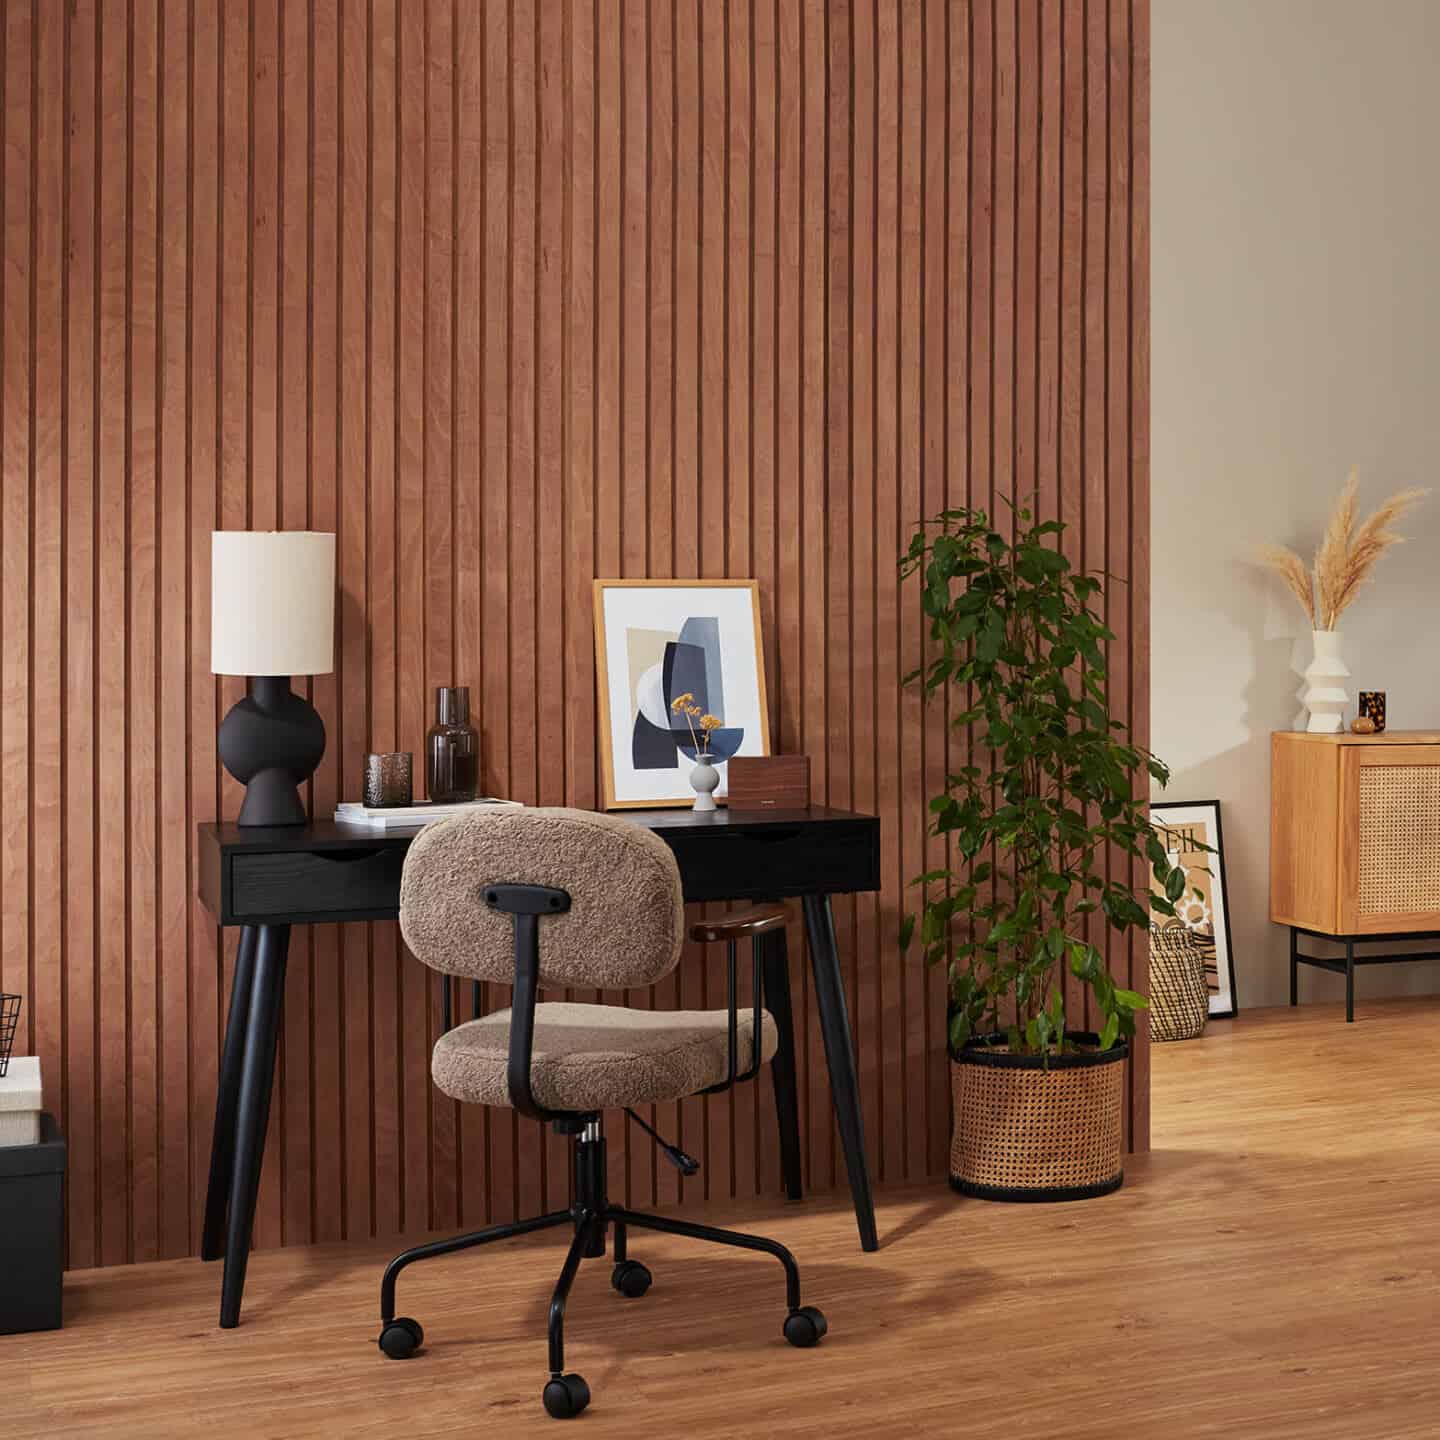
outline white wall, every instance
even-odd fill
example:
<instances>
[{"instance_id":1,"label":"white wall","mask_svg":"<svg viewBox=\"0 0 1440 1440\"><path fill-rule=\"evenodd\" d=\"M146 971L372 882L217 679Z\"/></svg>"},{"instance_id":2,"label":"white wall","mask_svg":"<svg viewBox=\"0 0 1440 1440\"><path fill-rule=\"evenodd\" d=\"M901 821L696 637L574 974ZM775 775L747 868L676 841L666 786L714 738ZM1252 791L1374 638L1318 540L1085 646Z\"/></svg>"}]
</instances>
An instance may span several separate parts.
<instances>
[{"instance_id":1,"label":"white wall","mask_svg":"<svg viewBox=\"0 0 1440 1440\"><path fill-rule=\"evenodd\" d=\"M1221 799L1240 1005L1285 1004L1288 990L1285 931L1268 923L1268 733L1295 725L1310 641L1300 608L1250 560L1259 541L1281 541L1310 554L1350 465L1359 465L1362 503L1415 483L1437 491L1406 524L1412 540L1383 559L1373 584L1341 622L1354 689L1386 689L1392 728L1440 728L1440 51L1440 0L1153 0L1152 98L1153 747L1175 771L1167 799ZM1440 989L1440 965L1369 969L1357 983L1363 996ZM1302 997L1339 999L1344 982L1314 969L1301 972Z\"/></svg>"}]
</instances>

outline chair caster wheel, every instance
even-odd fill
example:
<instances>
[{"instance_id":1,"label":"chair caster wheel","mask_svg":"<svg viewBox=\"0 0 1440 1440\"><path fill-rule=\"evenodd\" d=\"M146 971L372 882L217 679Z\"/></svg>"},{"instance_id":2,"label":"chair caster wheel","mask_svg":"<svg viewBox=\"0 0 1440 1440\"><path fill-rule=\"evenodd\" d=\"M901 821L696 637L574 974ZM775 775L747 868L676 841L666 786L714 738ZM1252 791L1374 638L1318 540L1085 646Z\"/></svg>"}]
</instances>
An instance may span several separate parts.
<instances>
[{"instance_id":1,"label":"chair caster wheel","mask_svg":"<svg viewBox=\"0 0 1440 1440\"><path fill-rule=\"evenodd\" d=\"M627 1298L638 1298L644 1295L652 1283L652 1274L645 1265L633 1260L627 1260L615 1265L612 1272L611 1283L613 1288Z\"/></svg>"},{"instance_id":2,"label":"chair caster wheel","mask_svg":"<svg viewBox=\"0 0 1440 1440\"><path fill-rule=\"evenodd\" d=\"M570 1373L549 1379L542 1393L544 1407L552 1418L572 1418L579 1415L588 1405L590 1400L590 1391L587 1383L580 1374Z\"/></svg>"},{"instance_id":3,"label":"chair caster wheel","mask_svg":"<svg viewBox=\"0 0 1440 1440\"><path fill-rule=\"evenodd\" d=\"M389 1359L402 1360L410 1358L423 1344L424 1334L422 1327L417 1321L407 1317L399 1317L385 1324L378 1339L379 1348Z\"/></svg>"},{"instance_id":4,"label":"chair caster wheel","mask_svg":"<svg viewBox=\"0 0 1440 1440\"><path fill-rule=\"evenodd\" d=\"M784 1337L790 1344L799 1348L814 1347L827 1332L828 1325L824 1315L817 1307L804 1306L790 1312L785 1321L783 1329Z\"/></svg>"}]
</instances>

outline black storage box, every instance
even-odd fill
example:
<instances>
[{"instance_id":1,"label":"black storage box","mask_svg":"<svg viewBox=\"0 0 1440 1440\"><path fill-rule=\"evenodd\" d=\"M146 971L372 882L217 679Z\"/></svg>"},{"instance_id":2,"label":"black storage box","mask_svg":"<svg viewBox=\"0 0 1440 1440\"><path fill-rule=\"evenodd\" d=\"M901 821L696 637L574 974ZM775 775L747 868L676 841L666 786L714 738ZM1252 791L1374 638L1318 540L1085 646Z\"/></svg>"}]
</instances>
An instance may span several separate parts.
<instances>
[{"instance_id":1,"label":"black storage box","mask_svg":"<svg viewBox=\"0 0 1440 1440\"><path fill-rule=\"evenodd\" d=\"M41 1115L41 1141L35 1145L0 1147L0 1335L59 1328L62 1322L63 1183L66 1157L66 1145L51 1114Z\"/></svg>"}]
</instances>

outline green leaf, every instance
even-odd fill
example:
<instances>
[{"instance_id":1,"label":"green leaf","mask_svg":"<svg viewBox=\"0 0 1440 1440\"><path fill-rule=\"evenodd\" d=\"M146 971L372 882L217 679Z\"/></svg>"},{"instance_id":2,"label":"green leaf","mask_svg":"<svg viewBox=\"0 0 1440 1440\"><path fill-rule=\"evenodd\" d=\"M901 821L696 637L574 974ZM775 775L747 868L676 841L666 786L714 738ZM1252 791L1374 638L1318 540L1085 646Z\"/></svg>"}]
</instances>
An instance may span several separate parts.
<instances>
[{"instance_id":1,"label":"green leaf","mask_svg":"<svg viewBox=\"0 0 1440 1440\"><path fill-rule=\"evenodd\" d=\"M924 886L936 883L950 878L950 871L943 868L928 871L916 877L909 883L913 886Z\"/></svg>"},{"instance_id":2,"label":"green leaf","mask_svg":"<svg viewBox=\"0 0 1440 1440\"><path fill-rule=\"evenodd\" d=\"M972 1032L972 1025L968 1015L962 1012L957 1012L951 1015L949 1022L949 1046L952 1053L958 1053L969 1039Z\"/></svg>"},{"instance_id":3,"label":"green leaf","mask_svg":"<svg viewBox=\"0 0 1440 1440\"><path fill-rule=\"evenodd\" d=\"M1119 1017L1113 1013L1108 1017L1100 1035L1100 1050L1109 1050L1115 1043L1119 1030Z\"/></svg>"},{"instance_id":4,"label":"green leaf","mask_svg":"<svg viewBox=\"0 0 1440 1440\"><path fill-rule=\"evenodd\" d=\"M899 948L902 954L907 951L913 937L916 921L915 914L907 914L902 917L899 932Z\"/></svg>"}]
</instances>

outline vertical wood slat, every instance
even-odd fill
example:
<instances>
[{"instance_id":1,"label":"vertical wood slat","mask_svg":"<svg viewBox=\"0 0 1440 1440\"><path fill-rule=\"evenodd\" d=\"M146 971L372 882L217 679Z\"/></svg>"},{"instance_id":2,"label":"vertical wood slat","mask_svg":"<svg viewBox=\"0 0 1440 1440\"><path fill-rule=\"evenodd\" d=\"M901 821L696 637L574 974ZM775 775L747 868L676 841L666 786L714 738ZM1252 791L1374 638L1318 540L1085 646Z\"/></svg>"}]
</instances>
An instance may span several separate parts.
<instances>
[{"instance_id":1,"label":"vertical wood slat","mask_svg":"<svg viewBox=\"0 0 1440 1440\"><path fill-rule=\"evenodd\" d=\"M460 618L456 626L456 674L478 678L482 666L483 508L479 460L483 430L483 386L479 360L483 348L484 159L483 13L478 5L460 5L456 11L454 100L456 128L455 254L454 258L456 331L454 343L455 607ZM489 1214L488 1113L481 1107L461 1107L459 1204L461 1223L468 1225L475 1214ZM479 694L472 694L476 725L481 723ZM405 970L410 969L403 955L396 957ZM418 1099L407 1091L407 1105ZM423 1069L417 1081L424 1092Z\"/></svg>"},{"instance_id":2,"label":"vertical wood slat","mask_svg":"<svg viewBox=\"0 0 1440 1440\"><path fill-rule=\"evenodd\" d=\"M309 17L310 56L308 65L311 194L308 220L311 249L309 412L309 525L316 530L335 531L338 525L340 300L338 282L341 237L339 89L340 85L339 0L314 0ZM315 1240L337 1240L345 1235L345 1180L341 937L338 927L314 927L310 995L312 1006L312 1132L314 1137L312 1234ZM315 814L329 813L342 793L338 747L330 744L311 787ZM340 676L315 677L311 695L322 715L335 716L339 710Z\"/></svg>"},{"instance_id":3,"label":"vertical wood slat","mask_svg":"<svg viewBox=\"0 0 1440 1440\"><path fill-rule=\"evenodd\" d=\"M275 97L279 162L275 233L279 293L274 312L277 351L276 418L278 522L283 529L310 529L309 436L311 214L309 165L312 142L309 107L310 32L306 10L281 1L276 36L277 68ZM316 933L310 930L295 937L295 964L305 972L288 990L284 1010L284 1090L278 1098L285 1182L282 1187L282 1233L288 1241L311 1234L316 1181L311 1119L316 1103L313 1087L314 1023L312 996ZM377 1095L377 1107L387 1098Z\"/></svg>"},{"instance_id":4,"label":"vertical wood slat","mask_svg":"<svg viewBox=\"0 0 1440 1440\"><path fill-rule=\"evenodd\" d=\"M65 707L65 738L91 723L96 652L96 493L95 484L96 190L97 10L93 1L75 7L68 26L70 140L67 183L69 242L66 284L67 357L65 513L65 616L63 684L71 703ZM62 917L65 972L65 1051L61 1094L71 1119L68 1131L69 1253L72 1265L96 1263L96 1096L98 1083L94 966L76 958L93 956L96 935L95 780L94 748L68 748L63 775L65 830L61 868L67 893L82 899L67 906ZM187 658L183 650L168 669L183 681ZM186 783L186 767L171 767L170 780ZM187 950L183 932L169 953L183 957ZM47 1067L44 1081L53 1088L61 1078ZM182 855L189 843L183 832L178 837ZM12 840L7 830L3 840L8 857ZM182 466L177 481L183 492L186 477ZM185 1041L180 1037L180 1062L185 1063ZM178 1238L188 1245L188 1222ZM16 794L7 774L5 790ZM176 613L185 613L183 593Z\"/></svg>"},{"instance_id":5,"label":"vertical wood slat","mask_svg":"<svg viewBox=\"0 0 1440 1440\"><path fill-rule=\"evenodd\" d=\"M63 626L64 487L63 476L64 413L54 400L62 391L64 337L64 179L62 167L35 165L32 306L33 382L30 423L32 494L30 577L31 741L29 786L32 940L29 984L36 1008L31 1027L37 1051L56 1055L62 1042L64 975L59 924L33 921L63 913L64 893L60 867L54 862L61 849L62 690L55 682L63 663L55 645ZM36 19L34 62L38 83L33 132L37 155L64 151L64 89L51 82L62 71L65 16L53 7L40 6ZM141 1164L141 1183L149 1182L149 1219L153 1226L153 1149ZM151 1079L149 1139L153 1142L153 1063L147 1068ZM143 899L136 912L141 924L152 914ZM155 965L152 926L148 975L153 978ZM147 1072L143 1044L140 1071Z\"/></svg>"},{"instance_id":6,"label":"vertical wood slat","mask_svg":"<svg viewBox=\"0 0 1440 1440\"><path fill-rule=\"evenodd\" d=\"M368 219L367 290L368 337L366 350L368 503L366 515L370 651L372 668L370 742L377 751L399 748L397 731L396 514L396 259L398 79L398 21L396 5L388 0L372 8L368 84L372 105L367 132L371 188ZM418 1097L405 1082L373 1088L375 1145L376 1230L385 1235L404 1230L403 1177L409 1173L400 1141L417 1114L423 1118L423 1089ZM400 1000L403 973L397 927L389 924L372 928L372 980L376 1044L397 1057L401 1053Z\"/></svg>"},{"instance_id":7,"label":"vertical wood slat","mask_svg":"<svg viewBox=\"0 0 1440 1440\"><path fill-rule=\"evenodd\" d=\"M393 642L395 649L395 696L390 728L395 746L418 755L429 720L425 676L425 414L424 329L426 314L424 290L426 237L424 208L427 176L425 157L425 15L422 6L399 5L395 82L398 112L391 127L398 176L395 203L394 272L381 280L393 292L395 309L394 388L395 499L390 544L394 559ZM401 963L396 1067L404 1099L404 1144L400 1154L401 1212L408 1229L421 1229L433 1224L430 1154L431 1093L428 1082L429 1024L429 979L412 965Z\"/></svg>"},{"instance_id":8,"label":"vertical wood slat","mask_svg":"<svg viewBox=\"0 0 1440 1440\"><path fill-rule=\"evenodd\" d=\"M472 685L487 786L532 802L593 804L597 794L589 581L597 575L755 575L760 579L775 743L811 754L817 799L878 809L884 822L883 892L838 906L874 1171L886 1182L931 1176L943 1165L946 1127L943 984L894 952L907 878L943 853L924 835L923 800L965 745L897 681L924 651L916 594L899 586L893 559L918 519L943 504L1027 496L1071 524L1068 553L1130 580L1108 596L1116 697L1143 742L1148 694L1148 9L1146 0L913 0L872 11L833 0L706 4L287 0L15 0L4 9L0 302L0 983L26 994L26 1029L71 1142L67 1238L74 1265L187 1253L197 1242L221 1029L234 950L194 902L193 824L239 803L215 759L215 723L241 687L208 674L208 531L219 526L335 529L340 537L342 599L336 673L307 682L330 728L331 747L311 789L317 814L355 793L366 748L421 748L436 683ZM438 992L387 926L295 932L276 1107L256 1235L266 1245L482 1223L560 1199L564 1152L506 1112L460 1114L428 1084ZM660 1107L656 1119L706 1165L688 1187L617 1129L611 1179L636 1204L777 1192L770 1091ZM802 942L792 938L810 1188L842 1180ZM716 958L694 951L645 1005L716 1003ZM1129 1138L1148 1143L1148 1050L1132 1065ZM1143 986L1143 942L1117 960Z\"/></svg>"},{"instance_id":9,"label":"vertical wood slat","mask_svg":"<svg viewBox=\"0 0 1440 1440\"><path fill-rule=\"evenodd\" d=\"M127 840L126 773L127 558L126 299L130 223L127 189L130 138L127 110L127 10L121 0L102 0L98 49L100 98L98 110L99 322L97 382L98 562L98 607L106 629L98 648L95 716L98 759L96 801L98 844L97 924L98 1018L97 1028L99 1177L97 1223L100 1262L113 1264L128 1259L130 1215L128 1092L131 1082L126 1051L130 1024L127 881Z\"/></svg>"}]
</instances>

